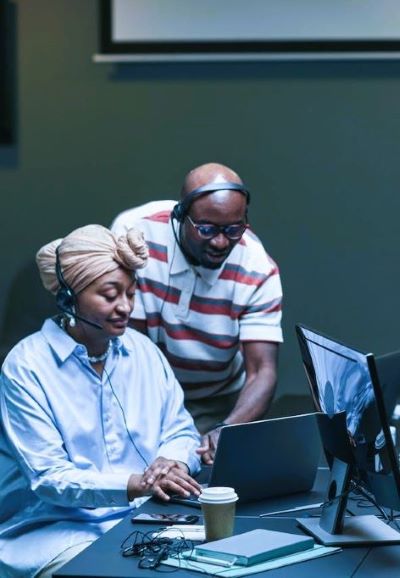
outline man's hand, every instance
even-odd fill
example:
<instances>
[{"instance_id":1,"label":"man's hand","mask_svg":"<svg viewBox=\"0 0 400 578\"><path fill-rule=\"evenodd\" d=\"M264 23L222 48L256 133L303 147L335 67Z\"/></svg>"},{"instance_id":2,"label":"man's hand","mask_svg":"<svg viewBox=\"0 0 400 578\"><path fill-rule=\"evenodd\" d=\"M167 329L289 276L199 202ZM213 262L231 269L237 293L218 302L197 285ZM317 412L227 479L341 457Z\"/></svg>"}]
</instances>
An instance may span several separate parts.
<instances>
[{"instance_id":1,"label":"man's hand","mask_svg":"<svg viewBox=\"0 0 400 578\"><path fill-rule=\"evenodd\" d=\"M170 499L168 494L178 494L186 497L192 494L199 495L201 490L200 485L189 475L187 467L184 463L159 457L149 466L141 476L133 474L130 478L128 484L128 496L130 500L136 497L147 495L152 495L166 501Z\"/></svg>"},{"instance_id":2,"label":"man's hand","mask_svg":"<svg viewBox=\"0 0 400 578\"><path fill-rule=\"evenodd\" d=\"M221 429L221 425L208 432L202 436L201 446L195 451L201 455L202 460L206 465L210 465L213 463L218 442L219 436Z\"/></svg>"},{"instance_id":3,"label":"man's hand","mask_svg":"<svg viewBox=\"0 0 400 578\"><path fill-rule=\"evenodd\" d=\"M242 342L242 346L246 372L246 382L239 395L235 406L224 419L224 424L246 423L263 418L272 400L276 385L278 350L278 343L272 342ZM221 427L216 427L202 436L202 444L196 452L201 455L203 463L209 465L213 463Z\"/></svg>"}]
</instances>

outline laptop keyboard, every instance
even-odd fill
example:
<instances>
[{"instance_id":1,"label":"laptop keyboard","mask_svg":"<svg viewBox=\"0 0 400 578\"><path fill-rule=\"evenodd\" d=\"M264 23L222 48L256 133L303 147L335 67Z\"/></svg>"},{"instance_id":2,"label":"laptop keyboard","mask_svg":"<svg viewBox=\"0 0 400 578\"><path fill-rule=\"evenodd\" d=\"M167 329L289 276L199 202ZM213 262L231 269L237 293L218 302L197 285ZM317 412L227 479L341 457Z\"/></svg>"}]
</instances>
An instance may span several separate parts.
<instances>
[{"instance_id":1,"label":"laptop keyboard","mask_svg":"<svg viewBox=\"0 0 400 578\"><path fill-rule=\"evenodd\" d=\"M182 504L190 506L199 508L200 506L200 501L199 503L198 498L196 495L192 494L191 496L185 497L178 495L171 495L170 499L170 503Z\"/></svg>"},{"instance_id":2,"label":"laptop keyboard","mask_svg":"<svg viewBox=\"0 0 400 578\"><path fill-rule=\"evenodd\" d=\"M173 503L182 504L198 508L202 507L197 497L194 493L186 497L184 497L178 494L174 494L170 496L170 502ZM201 484L201 488L205 488L209 485L205 484Z\"/></svg>"}]
</instances>

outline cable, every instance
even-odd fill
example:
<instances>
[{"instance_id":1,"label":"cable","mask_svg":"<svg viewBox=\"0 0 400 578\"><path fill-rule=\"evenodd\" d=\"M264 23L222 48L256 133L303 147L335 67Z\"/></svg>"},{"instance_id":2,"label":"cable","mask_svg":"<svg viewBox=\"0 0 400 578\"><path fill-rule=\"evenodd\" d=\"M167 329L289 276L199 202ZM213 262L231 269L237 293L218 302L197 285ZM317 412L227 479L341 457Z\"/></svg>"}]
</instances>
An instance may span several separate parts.
<instances>
[{"instance_id":1,"label":"cable","mask_svg":"<svg viewBox=\"0 0 400 578\"><path fill-rule=\"evenodd\" d=\"M371 495L363 488L357 483L353 481L352 480L351 486L352 484L352 490L359 493L360 494L369 502L373 504L378 510L381 514L384 519L389 523L391 521L389 516L385 511L376 501L372 495Z\"/></svg>"},{"instance_id":2,"label":"cable","mask_svg":"<svg viewBox=\"0 0 400 578\"><path fill-rule=\"evenodd\" d=\"M104 371L106 375L109 384L112 392L120 408L122 415L125 427L129 438L133 446L137 452L147 468L149 467L149 464L137 446L133 438L132 437L128 427L126 418L124 410L120 401L114 390L110 377L107 371L104 366Z\"/></svg>"},{"instance_id":3,"label":"cable","mask_svg":"<svg viewBox=\"0 0 400 578\"><path fill-rule=\"evenodd\" d=\"M158 322L158 326L156 339L155 343L161 350L163 354L167 356L167 347L165 335L166 329L164 325L164 321L162 316L165 304L169 296L171 287L170 284L171 270L172 264L174 260L176 251L176 247L179 246L183 253L183 249L179 241L174 225L174 221L175 217L171 214L170 220L173 233L175 240L172 257L168 256L169 269L168 273L167 282L167 289L158 314L159 317ZM164 334L162 341L161 339L161 330L163 330Z\"/></svg>"},{"instance_id":4,"label":"cable","mask_svg":"<svg viewBox=\"0 0 400 578\"><path fill-rule=\"evenodd\" d=\"M194 543L190 540L185 539L182 532L182 537L174 539L163 535L164 532L168 531L168 528L159 528L157 531L151 530L145 533L139 530L132 531L123 541L120 546L120 551L123 557L140 557L138 564L138 568L143 569L150 569L165 573L175 572L180 568L166 569L161 570L159 566L162 561L169 557L175 557L179 560L182 552L187 551L192 552L194 548Z\"/></svg>"},{"instance_id":5,"label":"cable","mask_svg":"<svg viewBox=\"0 0 400 578\"><path fill-rule=\"evenodd\" d=\"M180 239L181 228L181 224L179 224L179 229L178 234L174 226L174 222L172 222L176 219L171 213L171 225L176 244L174 247L174 255L175 253L176 245L179 247L187 262L194 271L196 274L197 272L192 268L197 264L192 262L192 259L185 249Z\"/></svg>"},{"instance_id":6,"label":"cable","mask_svg":"<svg viewBox=\"0 0 400 578\"><path fill-rule=\"evenodd\" d=\"M380 513L382 517L387 524L393 522L397 525L397 524L393 517L394 516L390 517L380 505L376 501L373 496L368 493L361 485L356 482L352 480L347 490L336 496L323 502L321 505L323 508L329 506L337 500L344 498L348 498L352 499L357 500L357 497L352 498L349 494L352 492L356 493L361 494L368 503L368 505L363 505L358 498L357 506L362 507L368 507L372 504ZM350 515L354 515L353 511L352 513L346 506L346 510Z\"/></svg>"},{"instance_id":7,"label":"cable","mask_svg":"<svg viewBox=\"0 0 400 578\"><path fill-rule=\"evenodd\" d=\"M329 499L326 499L321 505L322 508L329 506L335 502L336 501L343 498L348 498L350 493L351 493L352 489L350 486L348 489L333 497Z\"/></svg>"},{"instance_id":8,"label":"cable","mask_svg":"<svg viewBox=\"0 0 400 578\"><path fill-rule=\"evenodd\" d=\"M177 245L182 249L180 241L178 238L178 237L177 233L175 229L174 222L175 217L171 214L171 225L174 237Z\"/></svg>"},{"instance_id":9,"label":"cable","mask_svg":"<svg viewBox=\"0 0 400 578\"><path fill-rule=\"evenodd\" d=\"M357 572L360 568L362 564L363 564L370 553L372 549L372 547L370 547L367 551L363 557L357 565L350 576L350 578L353 578Z\"/></svg>"}]
</instances>

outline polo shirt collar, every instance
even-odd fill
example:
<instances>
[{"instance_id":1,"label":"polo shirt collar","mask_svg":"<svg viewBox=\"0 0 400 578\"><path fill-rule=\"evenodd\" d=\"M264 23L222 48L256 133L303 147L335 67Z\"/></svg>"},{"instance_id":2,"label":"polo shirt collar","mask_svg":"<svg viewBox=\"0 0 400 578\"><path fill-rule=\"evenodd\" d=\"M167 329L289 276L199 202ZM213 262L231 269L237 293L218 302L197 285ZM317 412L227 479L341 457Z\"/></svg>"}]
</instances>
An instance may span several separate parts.
<instances>
[{"instance_id":1,"label":"polo shirt collar","mask_svg":"<svg viewBox=\"0 0 400 578\"><path fill-rule=\"evenodd\" d=\"M173 234L169 236L168 245L168 256L171 255L170 275L172 276L189 271L193 271L196 275L200 276L202 280L210 286L215 284L227 262L227 259L219 269L210 269L199 266L191 265L186 258L183 253ZM179 235L179 229L175 234Z\"/></svg>"}]
</instances>

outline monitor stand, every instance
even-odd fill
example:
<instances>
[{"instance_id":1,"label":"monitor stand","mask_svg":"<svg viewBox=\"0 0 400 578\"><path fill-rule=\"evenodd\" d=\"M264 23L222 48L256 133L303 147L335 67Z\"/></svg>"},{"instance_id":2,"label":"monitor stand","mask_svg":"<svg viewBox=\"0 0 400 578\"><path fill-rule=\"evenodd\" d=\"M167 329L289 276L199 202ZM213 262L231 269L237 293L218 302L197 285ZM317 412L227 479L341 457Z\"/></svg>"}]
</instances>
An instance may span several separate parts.
<instances>
[{"instance_id":1,"label":"monitor stand","mask_svg":"<svg viewBox=\"0 0 400 578\"><path fill-rule=\"evenodd\" d=\"M371 515L353 516L345 517L347 499L349 491L352 467L338 459L334 458L332 465L327 498L319 518L298 518L297 521L301 527L316 538L318 542L328 546L399 544L400 542L400 533L375 516Z\"/></svg>"}]
</instances>

